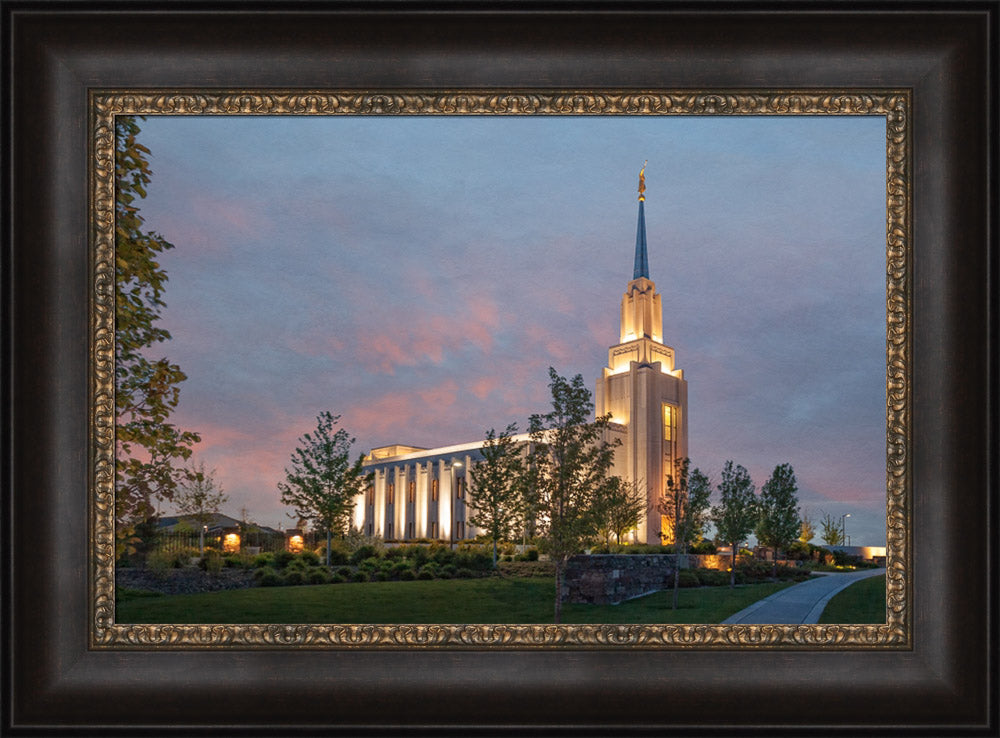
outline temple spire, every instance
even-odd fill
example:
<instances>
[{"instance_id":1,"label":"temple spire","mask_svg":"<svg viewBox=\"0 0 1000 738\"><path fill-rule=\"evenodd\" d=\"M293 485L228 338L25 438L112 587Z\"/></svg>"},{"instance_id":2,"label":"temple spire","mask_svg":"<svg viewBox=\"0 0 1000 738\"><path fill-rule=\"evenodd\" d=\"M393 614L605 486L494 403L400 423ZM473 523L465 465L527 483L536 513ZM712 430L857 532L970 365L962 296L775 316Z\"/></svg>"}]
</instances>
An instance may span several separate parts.
<instances>
[{"instance_id":1,"label":"temple spire","mask_svg":"<svg viewBox=\"0 0 1000 738\"><path fill-rule=\"evenodd\" d=\"M645 278L649 279L649 273L644 212L645 190L645 179L644 172L646 164L645 162L640 172L639 187L639 204L633 279Z\"/></svg>"}]
</instances>

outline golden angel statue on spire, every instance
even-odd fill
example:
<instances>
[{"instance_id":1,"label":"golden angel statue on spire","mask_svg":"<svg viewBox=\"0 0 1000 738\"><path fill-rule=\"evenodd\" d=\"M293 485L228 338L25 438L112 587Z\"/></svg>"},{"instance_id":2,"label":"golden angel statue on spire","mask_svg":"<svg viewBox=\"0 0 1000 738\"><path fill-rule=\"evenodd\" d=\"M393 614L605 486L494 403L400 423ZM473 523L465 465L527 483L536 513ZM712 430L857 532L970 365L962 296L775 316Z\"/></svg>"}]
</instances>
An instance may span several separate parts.
<instances>
[{"instance_id":1,"label":"golden angel statue on spire","mask_svg":"<svg viewBox=\"0 0 1000 738\"><path fill-rule=\"evenodd\" d=\"M644 199L644 194L646 187L645 182L644 171L647 164L649 163L647 159L640 171L639 178L639 185L638 187L639 199Z\"/></svg>"}]
</instances>

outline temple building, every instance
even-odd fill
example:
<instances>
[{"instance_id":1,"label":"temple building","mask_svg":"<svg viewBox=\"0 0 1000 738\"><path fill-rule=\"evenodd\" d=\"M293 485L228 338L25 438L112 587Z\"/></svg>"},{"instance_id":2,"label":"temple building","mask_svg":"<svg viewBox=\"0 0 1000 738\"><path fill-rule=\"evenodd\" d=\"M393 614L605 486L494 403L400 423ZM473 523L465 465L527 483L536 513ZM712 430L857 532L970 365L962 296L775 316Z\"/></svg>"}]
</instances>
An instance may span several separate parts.
<instances>
[{"instance_id":1,"label":"temple building","mask_svg":"<svg viewBox=\"0 0 1000 738\"><path fill-rule=\"evenodd\" d=\"M596 382L594 401L596 415L611 414L607 440L619 440L611 473L647 489L648 515L628 538L633 542L657 544L670 537L669 522L659 515L656 505L666 488L666 479L674 473L675 463L688 455L687 387L682 370L675 368L675 350L663 343L662 301L649 272L644 205L644 167L640 174L637 227L633 273L621 301L619 343L609 348L607 365ZM390 540L430 539L451 542L475 537L480 532L469 525L467 469L481 460L481 440L431 449L397 445L374 448L365 458L365 469L374 474L373 482L357 500L352 524L363 532ZM527 433L515 440L528 442Z\"/></svg>"}]
</instances>

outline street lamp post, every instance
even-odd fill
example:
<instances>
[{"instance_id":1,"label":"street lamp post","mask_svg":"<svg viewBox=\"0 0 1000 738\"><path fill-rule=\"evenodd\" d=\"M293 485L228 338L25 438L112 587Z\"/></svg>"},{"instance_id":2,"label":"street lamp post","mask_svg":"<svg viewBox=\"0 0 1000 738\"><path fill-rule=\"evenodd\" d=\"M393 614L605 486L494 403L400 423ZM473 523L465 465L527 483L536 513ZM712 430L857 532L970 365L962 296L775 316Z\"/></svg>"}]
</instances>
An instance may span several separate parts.
<instances>
[{"instance_id":1,"label":"street lamp post","mask_svg":"<svg viewBox=\"0 0 1000 738\"><path fill-rule=\"evenodd\" d=\"M842 545L848 545L848 538L846 532L846 518L851 517L851 513L847 513L842 516Z\"/></svg>"}]
</instances>

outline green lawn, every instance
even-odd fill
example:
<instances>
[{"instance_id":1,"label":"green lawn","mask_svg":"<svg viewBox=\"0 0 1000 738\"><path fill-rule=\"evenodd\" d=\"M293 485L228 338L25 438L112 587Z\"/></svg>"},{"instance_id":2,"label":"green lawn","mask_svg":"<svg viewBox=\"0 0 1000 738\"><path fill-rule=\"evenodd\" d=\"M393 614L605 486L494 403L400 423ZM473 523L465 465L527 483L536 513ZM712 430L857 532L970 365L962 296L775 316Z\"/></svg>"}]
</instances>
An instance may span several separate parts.
<instances>
[{"instance_id":1,"label":"green lawn","mask_svg":"<svg viewBox=\"0 0 1000 738\"><path fill-rule=\"evenodd\" d=\"M126 592L117 607L116 621L120 623L439 623L552 623L554 586L552 578L509 578L353 583L288 587L267 587L189 595L135 596ZM563 623L715 623L789 584L783 582L742 586L681 589L678 611L671 610L672 591L659 592L614 606L563 605Z\"/></svg>"},{"instance_id":2,"label":"green lawn","mask_svg":"<svg viewBox=\"0 0 1000 738\"><path fill-rule=\"evenodd\" d=\"M833 597L826 606L819 620L819 624L837 624L841 623L862 624L877 624L886 622L886 576L882 575L861 580L851 585Z\"/></svg>"}]
</instances>

